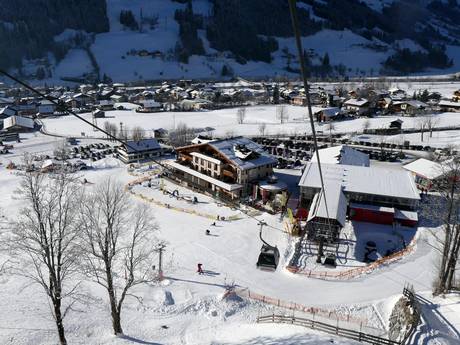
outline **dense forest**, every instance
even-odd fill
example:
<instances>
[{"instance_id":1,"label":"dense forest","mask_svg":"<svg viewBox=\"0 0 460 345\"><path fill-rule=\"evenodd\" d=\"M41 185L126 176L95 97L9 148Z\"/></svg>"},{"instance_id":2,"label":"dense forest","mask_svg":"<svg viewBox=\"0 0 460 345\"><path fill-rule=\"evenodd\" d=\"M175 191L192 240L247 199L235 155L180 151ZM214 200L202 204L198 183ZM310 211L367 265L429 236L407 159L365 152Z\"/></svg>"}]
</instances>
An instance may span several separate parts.
<instances>
[{"instance_id":1,"label":"dense forest","mask_svg":"<svg viewBox=\"0 0 460 345\"><path fill-rule=\"evenodd\" d=\"M375 66L375 72L381 67L384 73L399 74L419 72L431 68L445 68L452 65L452 60L448 57L446 47L451 44L460 45L460 30L457 25L460 20L460 8L456 0L396 0L379 10L373 9L361 0L298 0L298 12L300 27L303 36L311 35L325 29L338 30L349 30L369 40L368 48L389 52L388 57L382 66ZM191 55L202 55L206 53L198 30L203 30L212 48L222 52L227 52L239 63L243 64L250 60L270 63L274 52L285 47L279 47L276 37L292 37L292 27L287 0L209 0L212 9L209 16L194 13L192 0L160 0L174 1L183 5L182 9L176 10L174 18L179 25L179 36L174 52L176 60L187 63ZM64 57L70 47L68 42L64 43L57 42L52 38L67 29L82 30L92 34L109 31L106 0L0 0L0 68L20 68L24 59L34 59L43 57L51 51L58 61ZM313 60L305 52L304 57L311 73L315 75L346 74L346 65L331 66L325 56L312 56ZM126 29L143 31L136 14L127 9L121 11L119 19ZM408 50L406 46L399 48L394 42L409 38L421 47L419 51ZM298 68L291 61L290 52L282 52L287 58L286 70ZM230 73L228 65L222 74Z\"/></svg>"},{"instance_id":2,"label":"dense forest","mask_svg":"<svg viewBox=\"0 0 460 345\"><path fill-rule=\"evenodd\" d=\"M109 24L106 12L106 0L101 0L0 0L0 68L21 67L23 58L33 59L42 57L49 51L53 52L58 61L66 55L66 47L60 43L54 42L53 37L67 29L82 30L97 33L109 31Z\"/></svg>"}]
</instances>

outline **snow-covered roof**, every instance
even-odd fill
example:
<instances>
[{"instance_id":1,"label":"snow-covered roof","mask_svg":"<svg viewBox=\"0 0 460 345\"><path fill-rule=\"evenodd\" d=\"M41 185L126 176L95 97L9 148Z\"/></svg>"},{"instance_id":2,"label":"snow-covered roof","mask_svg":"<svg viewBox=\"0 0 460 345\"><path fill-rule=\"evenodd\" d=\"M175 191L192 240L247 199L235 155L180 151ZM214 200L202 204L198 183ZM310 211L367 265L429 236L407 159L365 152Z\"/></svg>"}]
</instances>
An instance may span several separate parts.
<instances>
[{"instance_id":1,"label":"snow-covered roof","mask_svg":"<svg viewBox=\"0 0 460 345\"><path fill-rule=\"evenodd\" d=\"M418 221L418 216L417 212L411 211L402 210L396 209L395 212L394 218L396 219L403 220L407 220Z\"/></svg>"},{"instance_id":2,"label":"snow-covered roof","mask_svg":"<svg viewBox=\"0 0 460 345\"><path fill-rule=\"evenodd\" d=\"M348 165L363 166L367 167L370 165L369 156L359 151L347 146L342 145L321 149L318 151L320 158L321 163L334 164L341 164ZM317 158L314 154L310 162L317 162Z\"/></svg>"},{"instance_id":3,"label":"snow-covered roof","mask_svg":"<svg viewBox=\"0 0 460 345\"><path fill-rule=\"evenodd\" d=\"M324 179L326 186L336 183L342 184L344 192L350 192L373 195L377 195L416 200L420 199L414 179L409 172L393 169L387 169L383 167L366 167L346 165L330 164L321 164ZM321 184L318 169L318 164L309 162L306 166L299 183L300 187L307 187L321 189Z\"/></svg>"},{"instance_id":4,"label":"snow-covered roof","mask_svg":"<svg viewBox=\"0 0 460 345\"><path fill-rule=\"evenodd\" d=\"M54 165L58 164L57 161L56 161L52 159L48 159L44 161L43 162L41 166L42 170L43 169L54 166Z\"/></svg>"},{"instance_id":5,"label":"snow-covered roof","mask_svg":"<svg viewBox=\"0 0 460 345\"><path fill-rule=\"evenodd\" d=\"M6 97L0 97L0 103L3 104L13 104L14 102L14 98Z\"/></svg>"},{"instance_id":6,"label":"snow-covered roof","mask_svg":"<svg viewBox=\"0 0 460 345\"><path fill-rule=\"evenodd\" d=\"M153 100L143 100L138 102L143 105L144 108L159 108L161 107L161 103L157 102Z\"/></svg>"},{"instance_id":7,"label":"snow-covered roof","mask_svg":"<svg viewBox=\"0 0 460 345\"><path fill-rule=\"evenodd\" d=\"M203 136L199 135L196 137L191 141L193 145L194 144L208 143L214 141L216 140L214 139Z\"/></svg>"},{"instance_id":8,"label":"snow-covered roof","mask_svg":"<svg viewBox=\"0 0 460 345\"><path fill-rule=\"evenodd\" d=\"M3 108L0 108L0 115L3 115L4 117L8 116L12 116L16 114L17 111L9 106L7 106Z\"/></svg>"},{"instance_id":9,"label":"snow-covered roof","mask_svg":"<svg viewBox=\"0 0 460 345\"><path fill-rule=\"evenodd\" d=\"M416 174L424 177L431 180L435 179L441 176L446 172L440 164L429 160L424 158L420 158L416 160L403 166L403 168Z\"/></svg>"},{"instance_id":10,"label":"snow-covered roof","mask_svg":"<svg viewBox=\"0 0 460 345\"><path fill-rule=\"evenodd\" d=\"M169 161L165 163L167 164L173 168L180 170L188 174L199 178L203 180L213 184L228 191L232 191L237 190L242 188L242 185L238 184L230 184L226 183L207 175L201 173L188 167L172 161Z\"/></svg>"},{"instance_id":11,"label":"snow-covered roof","mask_svg":"<svg viewBox=\"0 0 460 345\"><path fill-rule=\"evenodd\" d=\"M316 217L319 217L329 219L334 219L338 221L343 227L346 221L347 201L346 197L342 191L342 186L338 183L332 183L325 186L325 193L321 192L316 193L311 204L307 220L308 221ZM326 207L326 200L327 202L327 210Z\"/></svg>"},{"instance_id":12,"label":"snow-covered roof","mask_svg":"<svg viewBox=\"0 0 460 345\"><path fill-rule=\"evenodd\" d=\"M424 108L428 106L426 103L416 100L409 100L405 101L397 101L393 103L393 105L397 105L406 104L411 106L415 108Z\"/></svg>"},{"instance_id":13,"label":"snow-covered roof","mask_svg":"<svg viewBox=\"0 0 460 345\"><path fill-rule=\"evenodd\" d=\"M460 102L455 102L446 100L442 100L437 104L440 106L442 106L456 108L456 107L460 108Z\"/></svg>"},{"instance_id":14,"label":"snow-covered roof","mask_svg":"<svg viewBox=\"0 0 460 345\"><path fill-rule=\"evenodd\" d=\"M322 113L324 115L328 117L334 117L340 114L341 113L341 109L338 107L330 107L328 108L321 108L316 111L315 112L314 114Z\"/></svg>"},{"instance_id":15,"label":"snow-covered roof","mask_svg":"<svg viewBox=\"0 0 460 345\"><path fill-rule=\"evenodd\" d=\"M278 161L273 157L265 152L262 147L257 144L251 140L247 138L241 137L237 137L237 138L215 141L209 143L209 145L223 154L227 158L240 168L243 170L251 169L260 166L270 164L274 164ZM237 146L243 147L256 153L256 157L252 158L244 159L237 157L238 151Z\"/></svg>"},{"instance_id":16,"label":"snow-covered roof","mask_svg":"<svg viewBox=\"0 0 460 345\"><path fill-rule=\"evenodd\" d=\"M151 139L144 139L137 141L131 140L127 141L128 146L125 145L128 154L137 152L138 151L143 152L141 151L146 151L151 150L160 149L161 147L157 140L153 138L149 138Z\"/></svg>"},{"instance_id":17,"label":"snow-covered roof","mask_svg":"<svg viewBox=\"0 0 460 345\"><path fill-rule=\"evenodd\" d=\"M16 126L18 126L26 128L33 129L35 125L35 123L33 119L19 116L13 116L6 118L4 121L4 129L7 129Z\"/></svg>"},{"instance_id":18,"label":"snow-covered roof","mask_svg":"<svg viewBox=\"0 0 460 345\"><path fill-rule=\"evenodd\" d=\"M350 99L345 102L344 101L344 105L355 106L359 107L364 106L368 103L368 100L363 98L357 99L352 99L354 98Z\"/></svg>"}]
</instances>

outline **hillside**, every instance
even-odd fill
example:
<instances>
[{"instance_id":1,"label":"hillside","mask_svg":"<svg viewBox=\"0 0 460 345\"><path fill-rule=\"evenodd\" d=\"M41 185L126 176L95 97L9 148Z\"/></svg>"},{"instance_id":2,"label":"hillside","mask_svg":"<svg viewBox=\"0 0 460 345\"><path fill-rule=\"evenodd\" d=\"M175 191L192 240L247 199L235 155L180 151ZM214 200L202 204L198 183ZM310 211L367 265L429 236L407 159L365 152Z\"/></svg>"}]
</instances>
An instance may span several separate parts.
<instances>
[{"instance_id":1,"label":"hillside","mask_svg":"<svg viewBox=\"0 0 460 345\"><path fill-rule=\"evenodd\" d=\"M13 7L11 0L0 0L0 6L7 10L0 12L0 66L13 69L26 78L55 83L61 80L90 81L101 80L132 81L171 78L206 78L219 79L236 75L254 77L297 75L298 67L287 0L164 0L158 1L136 0L100 0L66 1L66 7L49 0L16 1ZM460 67L460 7L455 0L420 0L416 1L400 0L298 0L298 11L305 50L304 55L311 77L330 76L436 74L458 71ZM43 12L47 16L36 16Z\"/></svg>"}]
</instances>

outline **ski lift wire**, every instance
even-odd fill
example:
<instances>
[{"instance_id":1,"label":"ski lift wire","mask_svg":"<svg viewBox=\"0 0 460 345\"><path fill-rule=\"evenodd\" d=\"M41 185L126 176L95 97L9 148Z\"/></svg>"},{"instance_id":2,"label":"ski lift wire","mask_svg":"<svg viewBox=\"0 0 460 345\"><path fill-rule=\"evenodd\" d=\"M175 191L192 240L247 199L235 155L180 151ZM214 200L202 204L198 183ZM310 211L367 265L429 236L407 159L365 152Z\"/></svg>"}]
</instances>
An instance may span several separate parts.
<instances>
[{"instance_id":1,"label":"ski lift wire","mask_svg":"<svg viewBox=\"0 0 460 345\"><path fill-rule=\"evenodd\" d=\"M307 104L309 118L312 134L319 173L321 186L321 193L323 194L326 213L328 221L329 229L332 234L332 230L330 222L328 206L326 198L325 187L321 164L318 149L318 145L312 110L311 103L311 99L310 95L309 84L306 75L305 63L303 57L303 52L298 20L296 8L297 4L296 0L288 0L289 4L291 18L295 39L298 52L298 57L300 65L300 73L303 81Z\"/></svg>"},{"instance_id":2,"label":"ski lift wire","mask_svg":"<svg viewBox=\"0 0 460 345\"><path fill-rule=\"evenodd\" d=\"M53 98L46 95L30 85L13 76L4 70L0 69L0 74L4 75L10 79L36 94L42 98L47 100L57 106L63 109L75 117L84 122L95 129L100 131L107 136L112 139L128 147L137 153L140 151L137 148L131 145L126 141L119 138L115 136L77 114L68 106L60 102L56 102ZM167 170L171 169L165 165L157 160L152 158L152 161Z\"/></svg>"},{"instance_id":3,"label":"ski lift wire","mask_svg":"<svg viewBox=\"0 0 460 345\"><path fill-rule=\"evenodd\" d=\"M20 85L36 94L42 98L49 101L55 105L60 107L78 119L84 122L90 126L100 131L112 139L130 148L136 152L140 152L137 148L130 145L125 141L119 138L104 130L98 126L80 116L73 111L72 111L70 107L66 105L56 101L52 98L46 95L30 85L13 76L4 70L0 69L0 74L2 74ZM240 206L236 203L227 201L227 203L238 209L248 217L260 222L261 220L255 217L244 212ZM152 161L160 166L166 170L171 171L171 169L165 164L153 158L151 158ZM285 232L287 231L267 224L266 226L278 231Z\"/></svg>"}]
</instances>

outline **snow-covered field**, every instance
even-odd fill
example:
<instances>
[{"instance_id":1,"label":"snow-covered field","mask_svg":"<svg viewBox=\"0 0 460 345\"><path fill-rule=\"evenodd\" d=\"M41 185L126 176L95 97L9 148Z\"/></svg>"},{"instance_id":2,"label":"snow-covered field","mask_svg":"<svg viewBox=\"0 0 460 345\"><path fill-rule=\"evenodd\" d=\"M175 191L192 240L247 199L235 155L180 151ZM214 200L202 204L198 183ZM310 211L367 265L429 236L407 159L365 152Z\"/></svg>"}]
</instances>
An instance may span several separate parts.
<instances>
[{"instance_id":1,"label":"snow-covered field","mask_svg":"<svg viewBox=\"0 0 460 345\"><path fill-rule=\"evenodd\" d=\"M83 302L64 319L70 343L81 344L270 344L353 344L352 342L288 325L254 325L257 316L280 311L271 306L243 299L222 299L226 286L232 284L269 297L310 307L318 307L365 320L369 327L383 328L386 324L393 305L406 283L411 282L417 292L423 293L431 304L424 309L427 316L426 324L419 331L424 335L417 344L457 344L459 338L452 329L457 330L460 319L457 309L458 299L454 296L447 302L443 300L432 301L429 293L434 276L433 269L435 254L430 244L430 228L419 227L415 252L396 262L350 281L324 281L293 274L284 269L289 260L294 242L284 231L284 221L275 216L264 214L251 218L238 211L215 205L211 199L200 195L203 208L182 200L174 200L151 188L139 186L133 190L155 198L208 213L239 214L241 220L220 222L210 230L214 236L205 236L205 230L210 227L211 219L151 204L160 230L158 236L167 243L165 258L165 280L160 284L148 284L138 288L135 293L142 299L129 298L122 316L126 338L115 338L111 332L110 317L105 294L99 287L87 281L82 284ZM2 274L0 278L0 344L55 344L56 337L46 298L39 286L31 285L23 278ZM192 126L216 126L216 133L224 133L231 129L237 134L256 134L257 124L236 125L235 109L209 112L141 114L127 111L109 113L108 121L123 122L129 127L141 124L145 128L171 128L175 117L176 124L183 121ZM14 171L5 170L5 165L11 158L2 155L0 169L0 203L2 232L8 232L8 220L14 219L23 202L15 194L20 178ZM96 186L110 176L126 184L137 178L128 173L125 166L111 157L94 163L95 169L83 172L81 178L85 178ZM264 239L280 248L281 256L279 269L272 273L258 270L255 265L260 248L258 219L270 224L264 230ZM14 147L12 155L15 161L25 152L50 153L60 140L40 134L30 134ZM95 134L71 117L45 120L46 131L78 136L82 131ZM274 106L248 108L247 122L268 121L273 128L306 127L305 123L291 122L283 126L276 124ZM292 118L301 118L305 108L289 107ZM359 119L338 124L345 130L353 131ZM441 121L454 122L456 114L441 114ZM207 274L197 275L195 265L202 262ZM377 231L372 225L362 223L368 232ZM377 123L389 122L390 118L373 119ZM190 197L192 193L180 188L180 194ZM0 262L8 258L1 253ZM408 118L405 125L413 120Z\"/></svg>"},{"instance_id":2,"label":"snow-covered field","mask_svg":"<svg viewBox=\"0 0 460 345\"><path fill-rule=\"evenodd\" d=\"M244 124L238 124L236 115L237 109L233 108L211 111L181 112L165 112L145 114L127 110L119 111L118 110L107 112L105 119L98 119L97 124L102 127L105 121L118 125L123 121L123 128L128 129L139 126L152 135L154 129L162 128L170 130L180 123L185 123L188 127L197 128L213 127L209 134L218 136L235 135L260 135L259 126L262 122L266 124L265 135L272 135L298 135L311 133L310 124L306 121L307 115L307 108L288 105L289 121L280 125L276 118L276 106L270 105L261 105L247 108ZM79 136L83 133L88 137L104 137L101 133L96 132L88 125L70 115L63 118L53 118L42 120L47 132L70 136ZM388 128L390 122L400 118L404 121L403 128L419 128L420 117L403 117L394 115L377 117L369 119L370 128ZM334 122L335 128L331 133L354 133L361 132L365 123L368 119L364 118L350 120ZM434 115L437 119L436 127L453 126L460 126L460 115L456 113L442 113ZM325 134L330 134L327 124L319 123L316 131L321 131ZM91 113L81 115L86 119L92 121ZM437 131L432 137L445 135ZM450 140L451 144L457 143ZM411 136L417 137L417 133Z\"/></svg>"}]
</instances>

